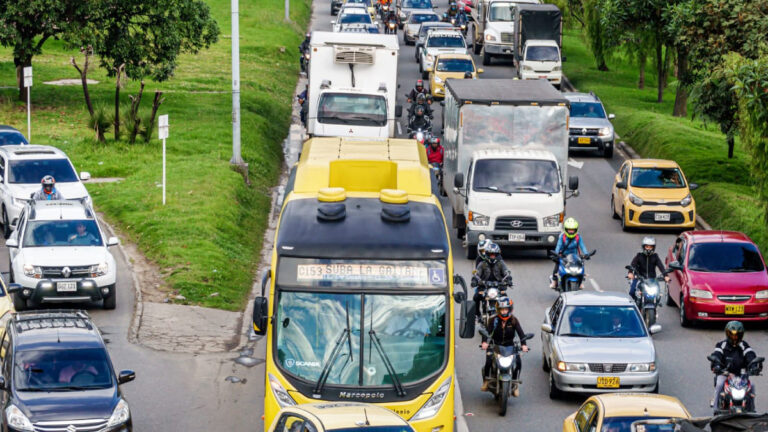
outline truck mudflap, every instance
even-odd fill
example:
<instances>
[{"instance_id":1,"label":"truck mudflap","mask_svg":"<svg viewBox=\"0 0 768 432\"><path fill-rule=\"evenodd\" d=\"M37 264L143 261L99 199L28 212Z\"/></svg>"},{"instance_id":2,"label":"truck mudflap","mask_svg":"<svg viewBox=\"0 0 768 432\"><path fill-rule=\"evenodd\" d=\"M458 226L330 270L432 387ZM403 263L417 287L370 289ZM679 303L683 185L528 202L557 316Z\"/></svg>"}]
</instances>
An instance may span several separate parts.
<instances>
[{"instance_id":1,"label":"truck mudflap","mask_svg":"<svg viewBox=\"0 0 768 432\"><path fill-rule=\"evenodd\" d=\"M484 231L477 231L467 230L466 236L465 247L476 247L480 240L480 235L502 246L512 247L535 248L554 248L557 243L558 232L520 231L506 231L502 230Z\"/></svg>"}]
</instances>

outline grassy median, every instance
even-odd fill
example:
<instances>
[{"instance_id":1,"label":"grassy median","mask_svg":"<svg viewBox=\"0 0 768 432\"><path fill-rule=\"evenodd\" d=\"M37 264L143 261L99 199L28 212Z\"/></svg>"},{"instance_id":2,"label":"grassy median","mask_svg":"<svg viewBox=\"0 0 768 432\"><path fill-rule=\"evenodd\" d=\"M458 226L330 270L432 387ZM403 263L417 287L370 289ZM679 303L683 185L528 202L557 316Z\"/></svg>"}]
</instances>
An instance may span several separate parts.
<instances>
[{"instance_id":1,"label":"grassy median","mask_svg":"<svg viewBox=\"0 0 768 432\"><path fill-rule=\"evenodd\" d=\"M761 246L762 251L768 251L768 231L764 222L764 214L759 208L748 167L749 154L741 146L737 138L734 158L728 160L726 139L714 122L708 124L690 118L678 118L671 116L677 83L672 76L662 104L656 102L656 78L651 59L646 72L646 88L642 90L637 89L638 69L633 63L624 58L619 57L608 62L610 72L599 72L595 66L594 58L588 49L579 31L568 31L564 41L564 52L569 59L564 65L566 75L580 91L593 91L601 98L609 112L617 114L613 122L621 139L629 144L644 157L670 159L678 162L691 182L699 183L702 187L693 193L696 200L698 213L716 229L743 231Z\"/></svg>"},{"instance_id":2,"label":"grassy median","mask_svg":"<svg viewBox=\"0 0 768 432\"><path fill-rule=\"evenodd\" d=\"M68 153L78 170L89 171L96 177L125 177L124 182L87 185L97 207L138 244L141 251L159 267L169 287L186 298L186 302L230 310L242 309L251 285L270 208L270 188L277 182L282 162L281 140L286 136L290 120L292 97L298 75L298 47L311 14L309 0L291 0L292 24L283 24L283 2L240 1L241 63L242 153L249 165L250 187L245 185L241 175L230 169L231 127L230 0L207 0L223 34L215 46L197 55L182 57L175 77L161 84L147 81L142 104L143 113L149 113L155 89L166 92L158 114L170 114L170 137L168 141L167 206L161 204L161 145L155 135L149 143L128 144L124 128L122 140L115 142L109 130L106 143L98 143L86 125L88 116L81 87L46 85L42 82L79 77L68 61L73 55L82 66L82 55L66 49L60 41L47 41L42 54L33 60L35 82L32 91L32 142L57 146ZM16 101L15 71L9 49L0 47L0 123L11 124L26 132L26 106ZM89 87L94 106L105 105L113 111L115 80L94 66L88 77L100 83ZM130 81L122 91L123 104L129 104L128 95L138 93L139 83Z\"/></svg>"}]
</instances>

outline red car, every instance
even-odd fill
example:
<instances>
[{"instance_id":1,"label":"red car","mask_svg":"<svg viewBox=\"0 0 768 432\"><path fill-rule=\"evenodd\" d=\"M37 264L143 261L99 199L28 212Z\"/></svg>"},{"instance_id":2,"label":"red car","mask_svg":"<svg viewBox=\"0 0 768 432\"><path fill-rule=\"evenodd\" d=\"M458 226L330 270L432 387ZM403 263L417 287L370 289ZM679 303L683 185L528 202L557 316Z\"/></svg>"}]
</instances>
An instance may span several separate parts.
<instances>
[{"instance_id":1,"label":"red car","mask_svg":"<svg viewBox=\"0 0 768 432\"><path fill-rule=\"evenodd\" d=\"M682 326L690 326L697 320L717 321L722 320L758 321L768 319L768 275L763 258L758 248L750 238L743 233L728 231L688 231L680 235L666 257L666 265L675 270L670 276L668 305L678 304L680 311L680 321Z\"/></svg>"}]
</instances>

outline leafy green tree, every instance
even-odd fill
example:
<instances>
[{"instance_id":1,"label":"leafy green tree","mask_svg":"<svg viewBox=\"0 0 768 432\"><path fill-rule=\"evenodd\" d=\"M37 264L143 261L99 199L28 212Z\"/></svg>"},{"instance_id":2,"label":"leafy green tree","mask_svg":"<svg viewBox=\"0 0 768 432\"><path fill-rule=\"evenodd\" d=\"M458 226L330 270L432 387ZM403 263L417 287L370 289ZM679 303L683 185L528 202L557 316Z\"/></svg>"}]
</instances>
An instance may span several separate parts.
<instances>
[{"instance_id":1,"label":"leafy green tree","mask_svg":"<svg viewBox=\"0 0 768 432\"><path fill-rule=\"evenodd\" d=\"M586 30L587 39L591 50L595 58L597 69L601 71L609 71L606 61L607 53L611 51L604 34L604 28L601 19L602 0L583 0L582 4L583 10L584 23Z\"/></svg>"}]
</instances>

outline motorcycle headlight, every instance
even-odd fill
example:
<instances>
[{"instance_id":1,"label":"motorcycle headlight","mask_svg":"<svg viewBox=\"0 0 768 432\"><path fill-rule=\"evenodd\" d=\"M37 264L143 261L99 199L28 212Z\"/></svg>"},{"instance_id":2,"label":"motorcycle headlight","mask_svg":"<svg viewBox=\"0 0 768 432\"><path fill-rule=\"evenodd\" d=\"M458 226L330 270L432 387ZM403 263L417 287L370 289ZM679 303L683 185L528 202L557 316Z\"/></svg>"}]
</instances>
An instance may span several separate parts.
<instances>
[{"instance_id":1,"label":"motorcycle headlight","mask_svg":"<svg viewBox=\"0 0 768 432\"><path fill-rule=\"evenodd\" d=\"M309 60L310 59L310 55L309 53L305 53L304 56L306 60Z\"/></svg>"},{"instance_id":2,"label":"motorcycle headlight","mask_svg":"<svg viewBox=\"0 0 768 432\"><path fill-rule=\"evenodd\" d=\"M513 357L512 356L504 357L497 355L497 359L500 367L505 369L510 367L511 366L513 361Z\"/></svg>"},{"instance_id":3,"label":"motorcycle headlight","mask_svg":"<svg viewBox=\"0 0 768 432\"><path fill-rule=\"evenodd\" d=\"M659 286L657 285L646 285L644 289L645 293L648 295L654 296L658 294L659 290Z\"/></svg>"},{"instance_id":4,"label":"motorcycle headlight","mask_svg":"<svg viewBox=\"0 0 768 432\"><path fill-rule=\"evenodd\" d=\"M417 132L415 136L415 139L421 143L424 141L425 137L423 132Z\"/></svg>"},{"instance_id":5,"label":"motorcycle headlight","mask_svg":"<svg viewBox=\"0 0 768 432\"><path fill-rule=\"evenodd\" d=\"M733 400L743 400L746 395L746 388L737 389L732 387L731 390L731 395Z\"/></svg>"},{"instance_id":6,"label":"motorcycle headlight","mask_svg":"<svg viewBox=\"0 0 768 432\"><path fill-rule=\"evenodd\" d=\"M112 415L108 422L107 427L112 427L120 425L126 423L130 418L130 412L128 404L125 400L121 399L113 411Z\"/></svg>"},{"instance_id":7,"label":"motorcycle headlight","mask_svg":"<svg viewBox=\"0 0 768 432\"><path fill-rule=\"evenodd\" d=\"M680 205L683 206L687 206L691 204L692 201L692 197L689 193L687 196L680 201Z\"/></svg>"},{"instance_id":8,"label":"motorcycle headlight","mask_svg":"<svg viewBox=\"0 0 768 432\"><path fill-rule=\"evenodd\" d=\"M712 299L713 295L711 291L700 289L691 289L689 292L690 297L700 298L705 299Z\"/></svg>"},{"instance_id":9,"label":"motorcycle headlight","mask_svg":"<svg viewBox=\"0 0 768 432\"><path fill-rule=\"evenodd\" d=\"M488 41L496 41L496 37L494 35L490 34L486 34L485 36L485 40Z\"/></svg>"},{"instance_id":10,"label":"motorcycle headlight","mask_svg":"<svg viewBox=\"0 0 768 432\"><path fill-rule=\"evenodd\" d=\"M562 213L559 213L543 218L543 226L546 228L555 228L559 227L562 216Z\"/></svg>"},{"instance_id":11,"label":"motorcycle headlight","mask_svg":"<svg viewBox=\"0 0 768 432\"><path fill-rule=\"evenodd\" d=\"M443 82L443 81L439 76L435 75L434 80L434 82L439 84Z\"/></svg>"},{"instance_id":12,"label":"motorcycle headlight","mask_svg":"<svg viewBox=\"0 0 768 432\"><path fill-rule=\"evenodd\" d=\"M755 294L755 298L758 299L768 299L768 290L760 290L762 291L757 291Z\"/></svg>"},{"instance_id":13,"label":"motorcycle headlight","mask_svg":"<svg viewBox=\"0 0 768 432\"><path fill-rule=\"evenodd\" d=\"M496 299L498 296L498 291L496 288L492 288L487 291L487 297L492 300Z\"/></svg>"},{"instance_id":14,"label":"motorcycle headlight","mask_svg":"<svg viewBox=\"0 0 768 432\"><path fill-rule=\"evenodd\" d=\"M653 362L649 363L633 363L628 365L628 369L626 369L630 372L650 372L655 371L655 364L656 363Z\"/></svg>"},{"instance_id":15,"label":"motorcycle headlight","mask_svg":"<svg viewBox=\"0 0 768 432\"><path fill-rule=\"evenodd\" d=\"M11 404L6 408L5 413L7 421L9 427L11 427L16 430L24 432L34 432L34 428L31 422L21 410L14 405Z\"/></svg>"},{"instance_id":16,"label":"motorcycle headlight","mask_svg":"<svg viewBox=\"0 0 768 432\"><path fill-rule=\"evenodd\" d=\"M588 372L588 365L585 363L567 363L561 361L557 363L557 369L562 372Z\"/></svg>"},{"instance_id":17,"label":"motorcycle headlight","mask_svg":"<svg viewBox=\"0 0 768 432\"><path fill-rule=\"evenodd\" d=\"M628 197L631 203L632 203L635 205L639 206L643 205L644 201L643 200L632 193L630 192Z\"/></svg>"},{"instance_id":18,"label":"motorcycle headlight","mask_svg":"<svg viewBox=\"0 0 768 432\"><path fill-rule=\"evenodd\" d=\"M273 394L281 408L292 406L296 405L296 403L279 381L275 376L270 373L269 372L268 376L270 384Z\"/></svg>"},{"instance_id":19,"label":"motorcycle headlight","mask_svg":"<svg viewBox=\"0 0 768 432\"><path fill-rule=\"evenodd\" d=\"M42 274L41 268L38 266L34 266L30 264L24 264L23 269L24 275L28 277L41 278Z\"/></svg>"},{"instance_id":20,"label":"motorcycle headlight","mask_svg":"<svg viewBox=\"0 0 768 432\"><path fill-rule=\"evenodd\" d=\"M466 24L461 24L460 28L463 30L465 30L467 28Z\"/></svg>"},{"instance_id":21,"label":"motorcycle headlight","mask_svg":"<svg viewBox=\"0 0 768 432\"><path fill-rule=\"evenodd\" d=\"M567 266L565 270L570 275L577 275L581 274L582 268L578 266L572 265L571 266Z\"/></svg>"},{"instance_id":22,"label":"motorcycle headlight","mask_svg":"<svg viewBox=\"0 0 768 432\"><path fill-rule=\"evenodd\" d=\"M449 376L440 386L438 389L410 420L411 421L419 420L434 417L440 409L446 398L449 392L451 384L451 377Z\"/></svg>"},{"instance_id":23,"label":"motorcycle headlight","mask_svg":"<svg viewBox=\"0 0 768 432\"><path fill-rule=\"evenodd\" d=\"M91 266L89 272L91 275L91 277L96 277L105 275L108 271L108 265L105 261L101 263L96 265Z\"/></svg>"},{"instance_id":24,"label":"motorcycle headlight","mask_svg":"<svg viewBox=\"0 0 768 432\"><path fill-rule=\"evenodd\" d=\"M488 226L490 219L490 217L485 215L473 212L470 212L470 218L469 218L472 223L477 226Z\"/></svg>"},{"instance_id":25,"label":"motorcycle headlight","mask_svg":"<svg viewBox=\"0 0 768 432\"><path fill-rule=\"evenodd\" d=\"M599 136L604 137L611 135L611 129L607 127L602 127L604 128L600 128L598 132Z\"/></svg>"}]
</instances>

